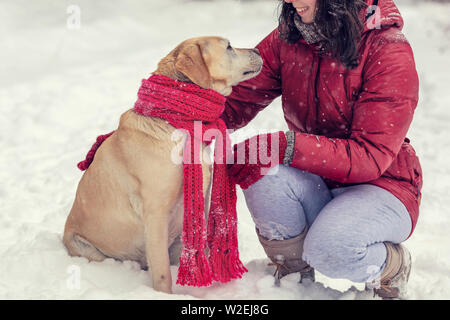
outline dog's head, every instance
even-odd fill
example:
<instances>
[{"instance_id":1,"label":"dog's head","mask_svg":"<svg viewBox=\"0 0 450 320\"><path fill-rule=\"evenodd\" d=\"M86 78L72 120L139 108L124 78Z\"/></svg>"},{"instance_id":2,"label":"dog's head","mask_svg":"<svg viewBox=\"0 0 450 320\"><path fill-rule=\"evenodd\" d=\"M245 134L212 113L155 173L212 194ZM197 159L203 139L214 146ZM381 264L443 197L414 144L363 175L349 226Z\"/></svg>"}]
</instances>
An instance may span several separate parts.
<instances>
[{"instance_id":1,"label":"dog's head","mask_svg":"<svg viewBox=\"0 0 450 320\"><path fill-rule=\"evenodd\" d=\"M179 45L167 56L159 62L158 69L152 74L163 74L172 78L183 81L190 81L206 89L212 89L226 96L230 94L234 85L254 77L261 71L263 62L257 49L238 49L233 48L228 40L220 37L199 37L186 40Z\"/></svg>"}]
</instances>

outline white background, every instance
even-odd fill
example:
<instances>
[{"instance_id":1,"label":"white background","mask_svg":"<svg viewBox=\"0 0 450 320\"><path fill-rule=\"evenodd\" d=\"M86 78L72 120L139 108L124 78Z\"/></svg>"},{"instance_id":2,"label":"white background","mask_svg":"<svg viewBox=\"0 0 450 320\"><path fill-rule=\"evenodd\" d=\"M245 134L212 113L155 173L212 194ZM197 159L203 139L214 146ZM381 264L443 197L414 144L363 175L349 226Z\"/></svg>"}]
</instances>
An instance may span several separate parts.
<instances>
[{"instance_id":1,"label":"white background","mask_svg":"<svg viewBox=\"0 0 450 320\"><path fill-rule=\"evenodd\" d=\"M65 220L70 209L81 173L75 164L84 158L97 135L109 132L117 127L119 115L133 106L141 79L149 76L159 60L184 39L204 35L227 36L235 47L253 47L277 25L276 1L191 1L129 0L125 1L51 0L1 0L0 7L0 298L7 299L194 299L372 299L371 293L361 291L364 286L346 281L329 279L319 274L317 283L306 286L297 285L298 275L290 275L282 279L280 288L274 287L270 268L265 267L268 261L254 234L254 227L241 192L238 193L240 255L250 272L242 279L223 285L216 284L208 288L174 287L174 295L170 296L153 291L148 271L141 271L136 263L107 260L101 263L88 263L86 259L69 257L61 241ZM448 57L450 53L450 5L398 0L398 5L405 21L404 31L413 48L420 78L420 101L408 136L420 157L424 173L423 203L416 231L406 244L412 253L413 263L408 299L450 299L450 167L449 162L450 82ZM250 124L248 129L286 130L281 109L280 100L276 100ZM71 4L80 8L80 28L73 29L73 13L66 13ZM175 283L177 268L172 266L172 273Z\"/></svg>"}]
</instances>

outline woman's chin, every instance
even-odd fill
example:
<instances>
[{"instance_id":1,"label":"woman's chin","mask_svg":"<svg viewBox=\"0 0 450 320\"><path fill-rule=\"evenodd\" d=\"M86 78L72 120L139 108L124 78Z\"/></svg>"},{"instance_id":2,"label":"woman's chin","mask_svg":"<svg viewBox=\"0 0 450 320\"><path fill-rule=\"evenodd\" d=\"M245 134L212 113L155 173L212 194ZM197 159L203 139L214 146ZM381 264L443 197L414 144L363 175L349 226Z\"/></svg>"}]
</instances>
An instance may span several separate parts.
<instances>
[{"instance_id":1,"label":"woman's chin","mask_svg":"<svg viewBox=\"0 0 450 320\"><path fill-rule=\"evenodd\" d=\"M300 16L303 23L308 24L312 23L314 20L313 18L309 18Z\"/></svg>"}]
</instances>

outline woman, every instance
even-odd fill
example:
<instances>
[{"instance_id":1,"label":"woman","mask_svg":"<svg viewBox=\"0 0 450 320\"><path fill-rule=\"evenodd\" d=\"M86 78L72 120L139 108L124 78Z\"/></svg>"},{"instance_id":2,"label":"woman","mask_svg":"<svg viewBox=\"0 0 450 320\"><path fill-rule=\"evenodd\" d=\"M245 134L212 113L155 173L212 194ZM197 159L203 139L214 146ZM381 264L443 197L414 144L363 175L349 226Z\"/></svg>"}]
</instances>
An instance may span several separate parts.
<instances>
[{"instance_id":1,"label":"woman","mask_svg":"<svg viewBox=\"0 0 450 320\"><path fill-rule=\"evenodd\" d=\"M289 131L253 137L236 146L247 147L261 138L277 137L281 154L267 175L261 175L253 169L263 164L235 164L230 167L230 172L243 189L247 204L254 220L260 241L268 256L278 268L278 278L292 272L301 272L302 278L313 277L314 268L326 276L365 283L383 298L398 298L405 294L411 265L410 254L402 244L412 233L418 217L422 183L422 174L418 159L406 136L418 99L418 79L411 47L401 32L403 21L392 0L344 0L284 0L282 6L278 27L257 46L264 61L264 68L258 76L233 88L233 92L228 98L222 118L230 128L238 129L244 126L277 97L282 95L282 104Z\"/></svg>"}]
</instances>

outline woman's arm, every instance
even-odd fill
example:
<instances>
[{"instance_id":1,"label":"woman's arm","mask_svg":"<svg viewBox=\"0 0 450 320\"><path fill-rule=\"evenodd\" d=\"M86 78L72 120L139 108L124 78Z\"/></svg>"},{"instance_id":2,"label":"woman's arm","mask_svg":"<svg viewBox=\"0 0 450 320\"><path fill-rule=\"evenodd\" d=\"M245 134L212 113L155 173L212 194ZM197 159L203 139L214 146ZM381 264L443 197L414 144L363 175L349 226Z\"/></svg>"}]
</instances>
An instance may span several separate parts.
<instances>
[{"instance_id":1,"label":"woman's arm","mask_svg":"<svg viewBox=\"0 0 450 320\"><path fill-rule=\"evenodd\" d=\"M418 99L418 79L412 51L406 40L401 41L397 39L389 41L381 37L376 45L372 45L371 54L365 64L363 75L363 90L355 104L353 110L352 133L349 139L332 139L322 136L318 136L300 133L295 133L295 148L292 166L321 176L334 181L346 183L361 183L377 179L387 170L398 154L410 125Z\"/></svg>"},{"instance_id":2,"label":"woman's arm","mask_svg":"<svg viewBox=\"0 0 450 320\"><path fill-rule=\"evenodd\" d=\"M260 111L270 104L275 98L281 95L280 66L279 52L280 48L280 40L278 36L278 31L276 29L258 44L257 47L264 62L263 67L259 75L234 87L231 95L227 98L224 112L221 117L225 122L228 129L237 129L242 127L249 123L257 114Z\"/></svg>"}]
</instances>

